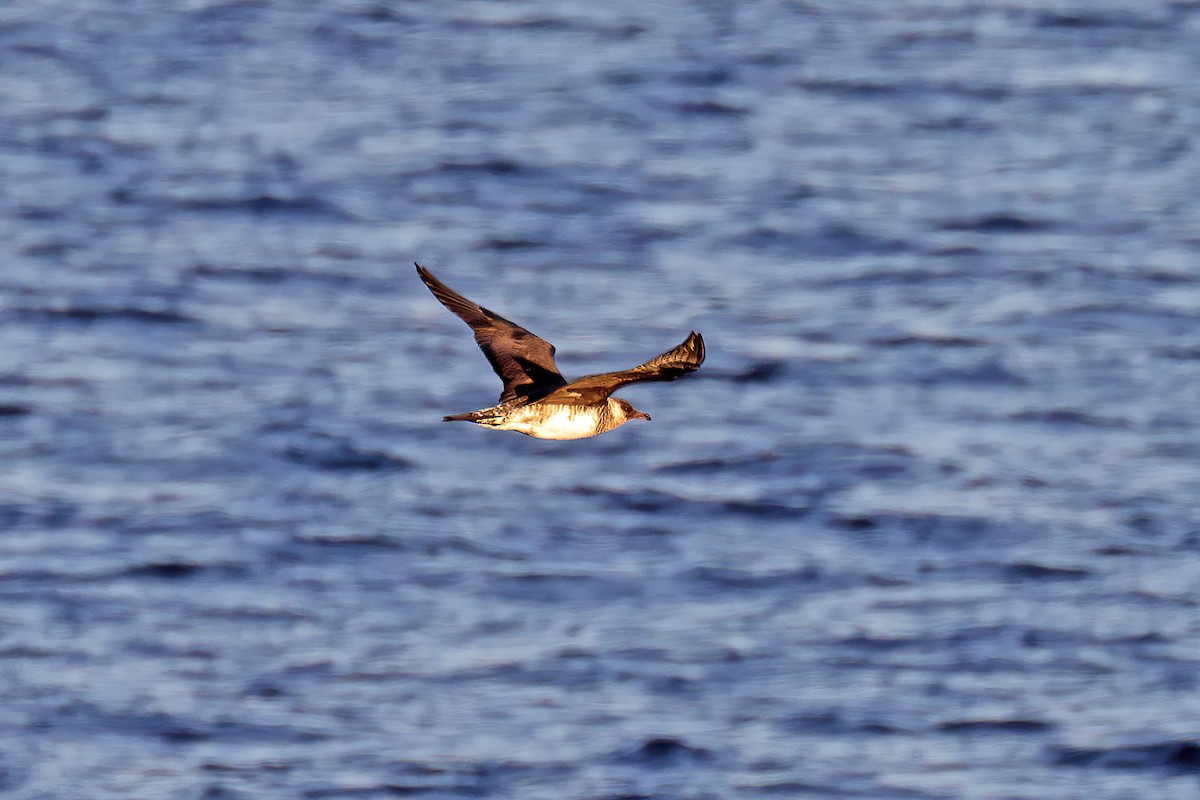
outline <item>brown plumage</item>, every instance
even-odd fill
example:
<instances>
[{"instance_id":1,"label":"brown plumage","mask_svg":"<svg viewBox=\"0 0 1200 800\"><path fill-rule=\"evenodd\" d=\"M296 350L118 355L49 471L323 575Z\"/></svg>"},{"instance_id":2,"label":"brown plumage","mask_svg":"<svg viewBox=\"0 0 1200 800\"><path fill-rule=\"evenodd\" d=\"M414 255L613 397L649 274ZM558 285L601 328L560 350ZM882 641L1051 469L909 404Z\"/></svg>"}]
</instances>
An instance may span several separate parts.
<instances>
[{"instance_id":1,"label":"brown plumage","mask_svg":"<svg viewBox=\"0 0 1200 800\"><path fill-rule=\"evenodd\" d=\"M503 430L515 430L538 438L559 439L584 438L608 431L631 419L651 419L628 403L611 395L622 387L638 382L675 380L699 368L705 357L703 338L693 331L681 345L631 369L586 376L568 383L558 371L553 346L533 333L455 292L417 263L417 273L437 299L471 327L478 345L503 383L499 403L491 408L444 417L450 421L464 420Z\"/></svg>"}]
</instances>

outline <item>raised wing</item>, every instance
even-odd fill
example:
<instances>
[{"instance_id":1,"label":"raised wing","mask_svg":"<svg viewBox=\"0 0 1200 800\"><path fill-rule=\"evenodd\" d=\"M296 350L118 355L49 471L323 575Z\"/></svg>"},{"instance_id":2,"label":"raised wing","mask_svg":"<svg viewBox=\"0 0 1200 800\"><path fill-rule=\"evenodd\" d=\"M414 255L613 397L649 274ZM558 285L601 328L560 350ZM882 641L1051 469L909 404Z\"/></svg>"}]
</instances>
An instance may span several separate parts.
<instances>
[{"instance_id":1,"label":"raised wing","mask_svg":"<svg viewBox=\"0 0 1200 800\"><path fill-rule=\"evenodd\" d=\"M520 326L469 300L442 283L420 264L415 264L418 274L438 300L471 327L478 345L504 384L499 402L536 400L565 385L566 381L558 371L554 358L555 347Z\"/></svg>"},{"instance_id":2,"label":"raised wing","mask_svg":"<svg viewBox=\"0 0 1200 800\"><path fill-rule=\"evenodd\" d=\"M700 334L693 331L680 345L638 366L627 370L584 376L558 389L546 399L551 402L586 405L602 401L624 386L634 383L652 381L673 381L698 369L705 359L704 341Z\"/></svg>"}]
</instances>

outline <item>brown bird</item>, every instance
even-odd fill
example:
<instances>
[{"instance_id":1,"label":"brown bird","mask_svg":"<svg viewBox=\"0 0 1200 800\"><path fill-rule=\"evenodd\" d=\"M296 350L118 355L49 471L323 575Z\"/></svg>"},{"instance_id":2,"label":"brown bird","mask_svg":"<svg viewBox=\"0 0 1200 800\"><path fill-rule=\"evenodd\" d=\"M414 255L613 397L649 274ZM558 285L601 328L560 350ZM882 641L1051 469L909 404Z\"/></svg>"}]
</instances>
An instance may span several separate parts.
<instances>
[{"instance_id":1,"label":"brown bird","mask_svg":"<svg viewBox=\"0 0 1200 800\"><path fill-rule=\"evenodd\" d=\"M613 429L632 419L651 420L649 415L633 408L627 401L612 396L617 389L643 381L672 381L698 369L706 357L702 335L693 331L682 344L632 369L591 375L569 382L560 374L554 360L555 347L529 331L468 299L446 286L418 263L417 273L437 299L471 327L479 346L504 385L497 406L444 417L445 421L467 421L499 430L511 430L542 439L565 440L587 438Z\"/></svg>"}]
</instances>

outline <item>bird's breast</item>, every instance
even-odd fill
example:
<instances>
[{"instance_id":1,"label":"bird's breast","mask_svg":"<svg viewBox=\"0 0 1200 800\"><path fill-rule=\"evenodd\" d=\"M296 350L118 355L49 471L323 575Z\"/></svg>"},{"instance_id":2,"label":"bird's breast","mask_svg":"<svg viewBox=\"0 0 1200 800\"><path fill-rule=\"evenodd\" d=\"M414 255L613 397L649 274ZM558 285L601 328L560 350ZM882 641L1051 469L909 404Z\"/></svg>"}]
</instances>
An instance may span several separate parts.
<instances>
[{"instance_id":1,"label":"bird's breast","mask_svg":"<svg viewBox=\"0 0 1200 800\"><path fill-rule=\"evenodd\" d=\"M595 408L565 405L548 405L534 404L514 410L503 424L495 427L507 430L514 430L537 438L559 440L570 440L590 437L607 429L603 427L600 410Z\"/></svg>"}]
</instances>

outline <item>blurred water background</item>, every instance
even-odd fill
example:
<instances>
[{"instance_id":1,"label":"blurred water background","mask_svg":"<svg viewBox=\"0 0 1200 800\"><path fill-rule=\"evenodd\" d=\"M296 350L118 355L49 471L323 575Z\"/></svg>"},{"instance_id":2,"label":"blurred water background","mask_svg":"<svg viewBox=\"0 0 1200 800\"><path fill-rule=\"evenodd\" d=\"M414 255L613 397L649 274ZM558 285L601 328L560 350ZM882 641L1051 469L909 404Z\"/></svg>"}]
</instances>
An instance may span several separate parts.
<instances>
[{"instance_id":1,"label":"blurred water background","mask_svg":"<svg viewBox=\"0 0 1200 800\"><path fill-rule=\"evenodd\" d=\"M702 800L769 797L1190 800L1200 793L1200 160L1200 4L1191 0L856 0L419 2L240 0L23 0L0 9L0 795L17 800L387 798ZM632 365L702 330L710 360L691 380L626 389L623 395L655 417L592 440L559 444L439 422L442 415L490 405L500 388L466 330L415 279L412 261L555 343L568 376Z\"/></svg>"}]
</instances>

